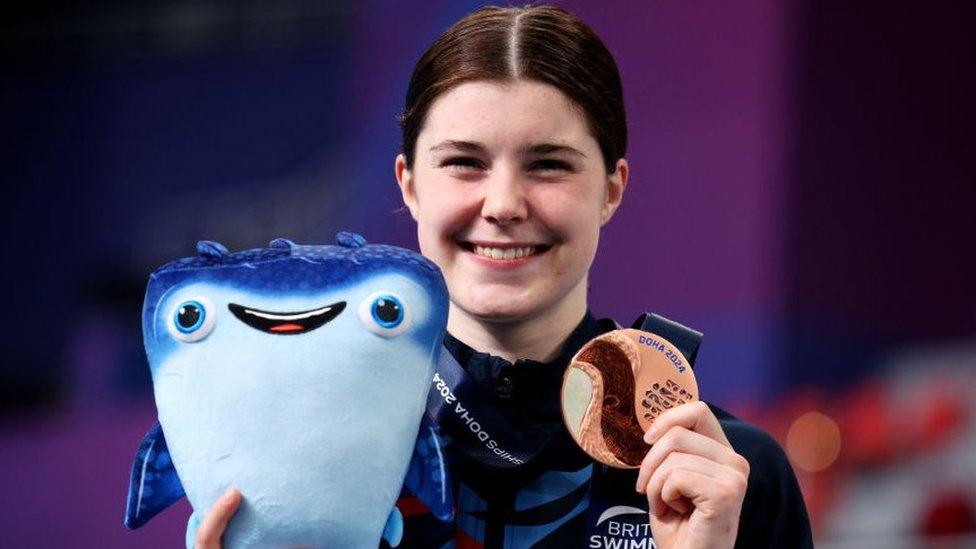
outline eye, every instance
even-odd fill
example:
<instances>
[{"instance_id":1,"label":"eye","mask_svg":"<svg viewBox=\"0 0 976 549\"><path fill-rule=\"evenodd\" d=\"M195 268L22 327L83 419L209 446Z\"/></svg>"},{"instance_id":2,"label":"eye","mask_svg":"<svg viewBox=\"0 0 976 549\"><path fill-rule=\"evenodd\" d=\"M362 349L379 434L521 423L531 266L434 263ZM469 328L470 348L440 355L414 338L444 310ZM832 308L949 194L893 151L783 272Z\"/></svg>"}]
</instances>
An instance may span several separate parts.
<instances>
[{"instance_id":1,"label":"eye","mask_svg":"<svg viewBox=\"0 0 976 549\"><path fill-rule=\"evenodd\" d=\"M208 299L201 297L182 301L173 309L170 315L168 325L171 335L178 340L186 342L195 342L203 339L212 331L216 320L216 310Z\"/></svg>"},{"instance_id":2,"label":"eye","mask_svg":"<svg viewBox=\"0 0 976 549\"><path fill-rule=\"evenodd\" d=\"M457 156L455 157L450 157L443 160L439 166L457 170L480 169L484 167L483 163L474 157Z\"/></svg>"},{"instance_id":3,"label":"eye","mask_svg":"<svg viewBox=\"0 0 976 549\"><path fill-rule=\"evenodd\" d=\"M545 172L560 171L567 172L572 171L572 167L564 161L552 159L541 159L534 162L530 165L530 170L533 170Z\"/></svg>"},{"instance_id":4,"label":"eye","mask_svg":"<svg viewBox=\"0 0 976 549\"><path fill-rule=\"evenodd\" d=\"M369 330L383 337L393 337L405 331L410 326L410 318L409 311L397 296L385 292L373 293L363 301L359 309L360 319Z\"/></svg>"}]
</instances>

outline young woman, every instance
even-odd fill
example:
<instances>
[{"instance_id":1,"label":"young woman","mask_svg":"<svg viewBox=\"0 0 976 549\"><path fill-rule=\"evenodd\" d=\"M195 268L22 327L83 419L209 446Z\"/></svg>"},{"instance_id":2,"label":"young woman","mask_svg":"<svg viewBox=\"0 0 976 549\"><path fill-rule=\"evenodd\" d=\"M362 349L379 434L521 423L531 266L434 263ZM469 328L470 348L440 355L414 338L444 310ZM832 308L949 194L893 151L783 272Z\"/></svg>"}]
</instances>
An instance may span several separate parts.
<instances>
[{"instance_id":1,"label":"young woman","mask_svg":"<svg viewBox=\"0 0 976 549\"><path fill-rule=\"evenodd\" d=\"M566 11L551 7L481 8L450 27L419 60L410 83L402 119L403 151L395 160L395 173L404 202L417 223L420 250L442 268L452 300L445 345L490 402L523 438L543 445L537 456L522 467L501 470L447 444L458 518L455 524L441 523L412 502L401 502L405 517L404 546L439 547L454 541L460 547L587 546L714 548L719 547L799 547L812 545L808 519L796 481L782 450L768 435L715 407L701 403L674 408L658 418L644 440L652 446L638 470L613 470L593 461L574 444L563 427L559 405L560 380L570 358L588 340L614 327L612 322L595 320L587 308L588 273L597 249L601 227L611 219L623 197L629 174L625 156L627 133L620 79L612 55L588 27ZM199 547L214 547L241 497L233 492L211 512L197 533Z\"/></svg>"}]
</instances>

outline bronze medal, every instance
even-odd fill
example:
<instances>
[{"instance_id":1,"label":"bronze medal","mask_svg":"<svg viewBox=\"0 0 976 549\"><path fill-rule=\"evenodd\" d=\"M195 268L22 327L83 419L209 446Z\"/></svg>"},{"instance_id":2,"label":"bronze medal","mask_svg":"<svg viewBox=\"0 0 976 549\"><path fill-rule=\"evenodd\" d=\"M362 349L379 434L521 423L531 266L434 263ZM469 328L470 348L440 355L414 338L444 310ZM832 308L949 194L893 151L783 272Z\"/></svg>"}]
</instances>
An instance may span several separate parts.
<instances>
[{"instance_id":1,"label":"bronze medal","mask_svg":"<svg viewBox=\"0 0 976 549\"><path fill-rule=\"evenodd\" d=\"M584 451L599 462L618 468L637 468L650 447L643 442L643 436L656 417L666 410L698 399L697 385L690 363L675 346L659 336L638 329L621 329L606 333L591 340L576 353L564 375L561 396L563 418L570 433Z\"/></svg>"}]
</instances>

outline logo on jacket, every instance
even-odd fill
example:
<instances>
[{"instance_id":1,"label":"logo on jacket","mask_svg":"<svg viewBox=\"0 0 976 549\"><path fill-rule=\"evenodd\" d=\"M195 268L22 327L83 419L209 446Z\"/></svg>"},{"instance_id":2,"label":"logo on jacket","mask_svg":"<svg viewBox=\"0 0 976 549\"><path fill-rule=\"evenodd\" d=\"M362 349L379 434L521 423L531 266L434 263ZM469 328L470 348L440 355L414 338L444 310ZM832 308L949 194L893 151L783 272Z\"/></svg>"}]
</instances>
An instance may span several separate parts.
<instances>
[{"instance_id":1,"label":"logo on jacket","mask_svg":"<svg viewBox=\"0 0 976 549\"><path fill-rule=\"evenodd\" d=\"M588 540L588 549L656 549L656 545L652 537L650 527L648 523L648 511L636 507L620 505L607 508L600 516L595 525L591 530Z\"/></svg>"}]
</instances>

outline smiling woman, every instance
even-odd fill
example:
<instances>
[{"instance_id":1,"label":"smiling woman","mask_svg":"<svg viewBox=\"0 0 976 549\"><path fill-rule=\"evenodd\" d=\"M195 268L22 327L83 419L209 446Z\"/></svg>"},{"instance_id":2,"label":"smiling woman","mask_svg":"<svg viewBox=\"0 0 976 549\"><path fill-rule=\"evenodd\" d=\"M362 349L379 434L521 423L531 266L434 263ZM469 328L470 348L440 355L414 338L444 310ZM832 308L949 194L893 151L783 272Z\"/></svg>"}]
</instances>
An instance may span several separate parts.
<instances>
[{"instance_id":1,"label":"smiling woman","mask_svg":"<svg viewBox=\"0 0 976 549\"><path fill-rule=\"evenodd\" d=\"M396 160L396 171L404 200L418 224L418 238L422 252L444 270L452 300L451 331L456 336L471 339L481 323L536 325L530 332L539 343L538 350L523 358L550 359L560 342L586 312L587 274L596 252L600 229L618 207L626 184L627 164L623 158L616 160L613 174L607 174L599 145L588 129L585 118L562 91L531 79L511 82L475 81L461 84L434 100L418 140L412 169L404 152ZM509 350L495 348L494 354L511 355Z\"/></svg>"},{"instance_id":2,"label":"smiling woman","mask_svg":"<svg viewBox=\"0 0 976 549\"><path fill-rule=\"evenodd\" d=\"M458 22L441 36L419 60L408 88L402 122L404 151L397 157L395 169L404 201L417 223L420 249L444 270L451 296L450 330L453 335L480 349L508 359L551 360L585 312L588 271L597 250L600 227L610 219L619 204L627 182L628 166L624 158L627 136L621 83L613 56L591 30L565 11L543 7L527 9L484 8Z\"/></svg>"},{"instance_id":3,"label":"smiling woman","mask_svg":"<svg viewBox=\"0 0 976 549\"><path fill-rule=\"evenodd\" d=\"M464 18L443 34L419 60L408 88L402 122L404 151L397 157L395 169L404 201L417 223L420 249L444 270L452 298L450 333L477 348L507 358L553 359L566 337L585 315L588 272L598 245L600 227L610 219L621 200L628 178L626 122L620 78L612 55L591 30L565 11L543 7L524 9L484 8Z\"/></svg>"},{"instance_id":4,"label":"smiling woman","mask_svg":"<svg viewBox=\"0 0 976 549\"><path fill-rule=\"evenodd\" d=\"M589 340L614 327L612 321L596 322L587 307L588 279L603 227L619 207L628 182L627 133L620 79L612 54L586 25L564 10L547 7L479 9L444 32L418 62L409 85L402 122L403 148L395 161L395 172L404 203L416 222L420 250L443 270L450 294L447 349L521 437L544 448L533 460L513 470L500 468L457 446L448 446L457 487L458 524L433 528L425 513L408 515L404 538L409 546L440 546L451 541L470 547L584 546L731 547L794 547L811 545L808 520L796 480L783 453L772 438L719 409L700 403L675 407L659 416L642 441L638 430L631 462L640 470L610 470L586 457L570 442L562 424L558 395L560 380L570 358Z\"/></svg>"}]
</instances>

